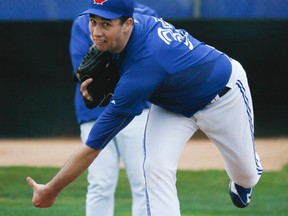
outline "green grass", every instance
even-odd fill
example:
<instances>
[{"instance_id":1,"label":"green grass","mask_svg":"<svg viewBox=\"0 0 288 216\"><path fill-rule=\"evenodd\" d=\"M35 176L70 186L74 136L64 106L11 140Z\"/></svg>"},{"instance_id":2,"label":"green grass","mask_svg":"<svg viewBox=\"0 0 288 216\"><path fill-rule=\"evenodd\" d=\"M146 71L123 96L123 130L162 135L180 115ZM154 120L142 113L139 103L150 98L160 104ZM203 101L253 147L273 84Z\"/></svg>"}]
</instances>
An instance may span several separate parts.
<instances>
[{"instance_id":1,"label":"green grass","mask_svg":"<svg viewBox=\"0 0 288 216\"><path fill-rule=\"evenodd\" d=\"M178 171L177 180L178 193L181 205L182 216L202 216L217 215L221 216L242 215L249 216L253 215L270 216L286 216L288 212L288 165L284 169L278 172L264 172L260 181L254 189L252 201L249 207L244 209L239 209L233 206L228 193L228 185L229 179L224 171ZM8 167L0 167L0 215L7 216L69 216L84 216L85 207L86 179L86 173L79 178L61 193L53 207L48 209L38 209L33 207L31 203L32 194L32 190L26 183L26 176L31 176L39 183L45 183L58 172L58 168ZM124 170L121 170L119 182L116 194L116 203L115 216L131 216L131 197L128 182Z\"/></svg>"}]
</instances>

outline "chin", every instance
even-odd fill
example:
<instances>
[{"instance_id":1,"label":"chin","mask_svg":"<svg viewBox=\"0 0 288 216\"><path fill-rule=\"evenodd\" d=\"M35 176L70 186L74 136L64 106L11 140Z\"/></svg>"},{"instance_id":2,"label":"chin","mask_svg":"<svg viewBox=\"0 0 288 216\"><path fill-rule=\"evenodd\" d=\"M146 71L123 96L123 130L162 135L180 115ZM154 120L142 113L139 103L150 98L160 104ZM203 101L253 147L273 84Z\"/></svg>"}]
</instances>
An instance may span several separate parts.
<instances>
[{"instance_id":1,"label":"chin","mask_svg":"<svg viewBox=\"0 0 288 216\"><path fill-rule=\"evenodd\" d=\"M95 44L96 48L100 51L109 51L106 49L108 48L100 45Z\"/></svg>"},{"instance_id":2,"label":"chin","mask_svg":"<svg viewBox=\"0 0 288 216\"><path fill-rule=\"evenodd\" d=\"M103 48L103 47L95 45L98 50L101 51L105 51Z\"/></svg>"}]
</instances>

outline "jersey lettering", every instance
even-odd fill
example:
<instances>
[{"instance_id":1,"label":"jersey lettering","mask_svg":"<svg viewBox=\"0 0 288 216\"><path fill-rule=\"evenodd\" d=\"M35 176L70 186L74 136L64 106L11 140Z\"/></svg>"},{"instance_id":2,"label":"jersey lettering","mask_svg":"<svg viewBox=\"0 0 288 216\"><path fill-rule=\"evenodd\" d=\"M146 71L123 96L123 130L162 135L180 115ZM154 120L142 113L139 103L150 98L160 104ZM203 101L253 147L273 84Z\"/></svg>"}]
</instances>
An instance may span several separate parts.
<instances>
[{"instance_id":1,"label":"jersey lettering","mask_svg":"<svg viewBox=\"0 0 288 216\"><path fill-rule=\"evenodd\" d=\"M161 22L163 28L159 27L158 30L158 35L168 46L173 41L177 41L181 43L183 42L185 45L186 46L191 50L193 49L193 45L191 41L189 39L189 34L186 32L182 30L176 29L170 24L164 21L163 19L154 17L155 21L157 22Z\"/></svg>"}]
</instances>

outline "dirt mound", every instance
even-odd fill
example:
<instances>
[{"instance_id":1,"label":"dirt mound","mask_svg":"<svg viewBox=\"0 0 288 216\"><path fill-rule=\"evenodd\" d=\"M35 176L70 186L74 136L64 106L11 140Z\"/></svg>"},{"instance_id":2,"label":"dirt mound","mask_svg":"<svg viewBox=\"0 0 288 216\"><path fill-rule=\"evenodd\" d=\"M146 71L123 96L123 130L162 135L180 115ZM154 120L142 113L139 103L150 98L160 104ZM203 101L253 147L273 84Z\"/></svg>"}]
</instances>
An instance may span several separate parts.
<instances>
[{"instance_id":1,"label":"dirt mound","mask_svg":"<svg viewBox=\"0 0 288 216\"><path fill-rule=\"evenodd\" d=\"M61 167L72 152L82 145L80 139L56 139L4 139L0 140L0 166L46 166ZM188 142L184 149L179 162L179 169L193 170L214 169L222 169L225 167L222 159L214 144L210 141L206 139L195 139ZM276 138L272 139L256 139L255 142L257 151L261 157L261 159L264 170L276 171L282 168L286 164L288 164L288 138Z\"/></svg>"}]
</instances>

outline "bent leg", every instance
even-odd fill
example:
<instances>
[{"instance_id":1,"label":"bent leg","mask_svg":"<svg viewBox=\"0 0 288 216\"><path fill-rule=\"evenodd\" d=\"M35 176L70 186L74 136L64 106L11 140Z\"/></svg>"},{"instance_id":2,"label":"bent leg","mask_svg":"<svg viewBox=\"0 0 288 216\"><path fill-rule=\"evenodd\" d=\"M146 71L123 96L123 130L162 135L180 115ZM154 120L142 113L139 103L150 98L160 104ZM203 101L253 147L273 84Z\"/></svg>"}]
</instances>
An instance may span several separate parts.
<instances>
[{"instance_id":1,"label":"bent leg","mask_svg":"<svg viewBox=\"0 0 288 216\"><path fill-rule=\"evenodd\" d=\"M229 92L215 102L209 105L203 110L194 114L198 121L197 123L199 127L216 145L223 157L227 173L232 181L245 188L250 188L256 185L259 180L263 170L261 166L259 157L256 151L254 143L254 119L252 100L245 72L241 65L237 62L233 60L232 62L233 68L231 77L228 84L231 89Z\"/></svg>"}]
</instances>

